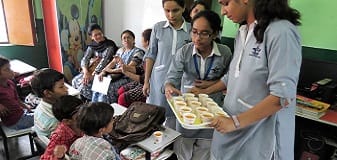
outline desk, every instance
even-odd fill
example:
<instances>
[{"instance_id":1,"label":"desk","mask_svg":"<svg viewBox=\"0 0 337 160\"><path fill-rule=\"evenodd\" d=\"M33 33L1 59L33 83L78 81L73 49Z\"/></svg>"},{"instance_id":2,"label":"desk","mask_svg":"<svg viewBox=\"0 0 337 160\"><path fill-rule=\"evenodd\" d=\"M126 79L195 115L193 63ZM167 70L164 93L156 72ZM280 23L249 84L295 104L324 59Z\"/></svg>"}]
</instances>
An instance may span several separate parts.
<instances>
[{"instance_id":1,"label":"desk","mask_svg":"<svg viewBox=\"0 0 337 160\"><path fill-rule=\"evenodd\" d=\"M11 70L13 70L15 72L19 73L21 75L33 72L38 69L22 61L17 59L12 59L14 60L10 60Z\"/></svg>"},{"instance_id":2,"label":"desk","mask_svg":"<svg viewBox=\"0 0 337 160\"><path fill-rule=\"evenodd\" d=\"M161 143L156 144L153 136L151 136L135 144L134 145L138 146L143 149L148 153L151 153L156 151L161 150L165 148L172 143L182 134L172 129L165 127L164 126L165 130L163 131L164 135L163 140ZM110 105L114 108L115 114L116 115L120 115L124 113L124 112L128 109L116 103L114 103ZM169 157L173 152L169 152L167 156ZM165 154L165 152L162 153Z\"/></svg>"}]
</instances>

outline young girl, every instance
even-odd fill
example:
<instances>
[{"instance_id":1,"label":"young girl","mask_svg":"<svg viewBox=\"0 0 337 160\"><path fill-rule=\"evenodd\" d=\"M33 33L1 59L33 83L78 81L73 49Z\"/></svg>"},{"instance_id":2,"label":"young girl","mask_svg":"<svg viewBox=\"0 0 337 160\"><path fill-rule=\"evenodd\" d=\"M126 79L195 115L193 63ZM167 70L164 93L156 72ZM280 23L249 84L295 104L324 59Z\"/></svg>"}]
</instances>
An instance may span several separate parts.
<instances>
[{"instance_id":1,"label":"young girl","mask_svg":"<svg viewBox=\"0 0 337 160\"><path fill-rule=\"evenodd\" d=\"M3 125L16 130L31 127L34 125L34 121L33 114L30 114L26 111L30 111L30 107L26 106L19 98L18 94L16 90L16 86L12 80L14 77L14 72L10 69L10 65L9 60L5 58L0 56L0 117L2 121ZM23 110L26 109L28 110Z\"/></svg>"},{"instance_id":2,"label":"young girl","mask_svg":"<svg viewBox=\"0 0 337 160\"><path fill-rule=\"evenodd\" d=\"M294 160L295 109L296 103L296 92L301 62L301 46L300 35L296 26L300 24L300 15L298 11L290 7L287 0L218 0L222 6L221 12L225 15L232 21L241 25L235 40L234 56L229 69L228 74L224 76L221 87L221 82L216 88L223 88L227 85L227 93L224 102L223 108L232 116L231 118L223 117L215 118L211 125L215 128L211 149L212 159L230 160L234 159L279 160Z\"/></svg>"},{"instance_id":3,"label":"young girl","mask_svg":"<svg viewBox=\"0 0 337 160\"><path fill-rule=\"evenodd\" d=\"M228 69L231 58L231 52L228 47L214 42L217 36L221 24L221 20L217 13L210 11L200 11L192 20L192 32L191 30L192 43L186 44L180 49L178 51L172 62L168 72L165 84L165 93L168 98L173 94L181 94L181 92L185 93L190 91L181 86L187 85L194 86L193 90L200 88L207 88L221 79ZM175 152L179 159L210 159L210 149L213 130L209 129L197 130L191 130L185 129L179 125L177 125L177 130L183 135L175 143ZM223 96L221 91L209 95L219 104L222 103ZM200 71L204 69L204 73ZM199 92L203 93L209 94L205 92Z\"/></svg>"},{"instance_id":4,"label":"young girl","mask_svg":"<svg viewBox=\"0 0 337 160\"><path fill-rule=\"evenodd\" d=\"M83 131L85 135L74 142L71 146L69 152L71 159L78 160L91 160L95 159L104 160L118 160L119 157L112 145L107 141L103 139L103 135L108 133L112 131L113 125L113 121L114 109L109 104L101 102L95 102L87 105L85 105L79 110L78 115L78 124L79 128Z\"/></svg>"},{"instance_id":5,"label":"young girl","mask_svg":"<svg viewBox=\"0 0 337 160\"><path fill-rule=\"evenodd\" d=\"M176 53L177 50L190 41L190 35L191 25L185 21L182 15L185 9L185 0L162 0L162 4L163 8L167 21L163 21L159 22L154 25L153 30L151 34L149 51L146 53L145 58L146 65L145 72L145 77L143 89L143 94L148 96L147 102L153 104L167 108L166 109L166 120L165 125L171 128L175 129L175 124L176 120L173 113L170 108L167 102L166 98L164 94L164 83L168 69L172 59Z\"/></svg>"}]
</instances>

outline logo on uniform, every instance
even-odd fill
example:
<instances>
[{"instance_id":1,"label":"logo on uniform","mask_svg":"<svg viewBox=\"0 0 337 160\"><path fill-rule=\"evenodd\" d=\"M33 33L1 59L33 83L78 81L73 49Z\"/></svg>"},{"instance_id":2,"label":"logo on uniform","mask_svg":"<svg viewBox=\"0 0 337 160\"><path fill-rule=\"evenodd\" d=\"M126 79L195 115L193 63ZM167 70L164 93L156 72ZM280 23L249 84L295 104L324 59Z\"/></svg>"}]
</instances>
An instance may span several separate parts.
<instances>
[{"instance_id":1,"label":"logo on uniform","mask_svg":"<svg viewBox=\"0 0 337 160\"><path fill-rule=\"evenodd\" d=\"M258 58L260 58L260 54L261 50L258 45L257 47L253 48L252 49L251 53L248 55L250 56Z\"/></svg>"}]
</instances>

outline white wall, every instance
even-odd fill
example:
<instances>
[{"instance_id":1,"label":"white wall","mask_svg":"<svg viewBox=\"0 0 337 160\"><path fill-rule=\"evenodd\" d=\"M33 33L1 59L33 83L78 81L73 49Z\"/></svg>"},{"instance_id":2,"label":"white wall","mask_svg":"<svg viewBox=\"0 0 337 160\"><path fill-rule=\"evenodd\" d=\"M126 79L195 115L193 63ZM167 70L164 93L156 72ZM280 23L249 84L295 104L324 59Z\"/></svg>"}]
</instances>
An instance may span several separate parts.
<instances>
[{"instance_id":1,"label":"white wall","mask_svg":"<svg viewBox=\"0 0 337 160\"><path fill-rule=\"evenodd\" d=\"M157 22L166 19L162 8L161 0L103 0L103 25L105 35L116 42L118 46L121 46L121 40L120 35L124 30L128 29L134 32L136 37L136 46L141 48L141 34L144 29L151 28Z\"/></svg>"}]
</instances>

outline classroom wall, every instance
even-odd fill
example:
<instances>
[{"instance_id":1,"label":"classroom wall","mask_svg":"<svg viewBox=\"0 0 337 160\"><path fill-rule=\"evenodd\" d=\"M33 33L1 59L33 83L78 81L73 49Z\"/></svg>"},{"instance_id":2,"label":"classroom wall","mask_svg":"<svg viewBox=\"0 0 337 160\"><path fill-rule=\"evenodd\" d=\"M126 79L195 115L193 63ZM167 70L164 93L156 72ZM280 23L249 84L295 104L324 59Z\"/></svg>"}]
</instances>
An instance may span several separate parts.
<instances>
[{"instance_id":1,"label":"classroom wall","mask_svg":"<svg viewBox=\"0 0 337 160\"><path fill-rule=\"evenodd\" d=\"M304 58L314 59L332 62L337 62L337 32L334 32L335 26L337 26L337 18L334 14L334 7L337 6L337 1L323 0L318 1L310 0L291 0L291 6L295 8L300 11L302 17L301 18L302 25L298 27L302 38L302 46L303 44L302 52ZM233 46L233 39L237 32L238 25L233 23L225 17L224 18L222 37L222 42L228 44L229 46Z\"/></svg>"}]
</instances>

